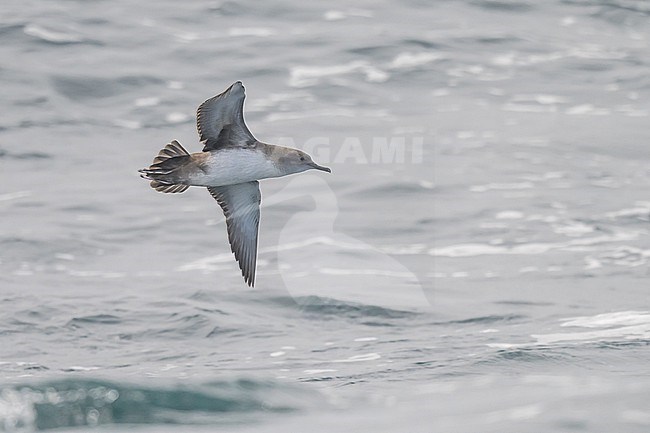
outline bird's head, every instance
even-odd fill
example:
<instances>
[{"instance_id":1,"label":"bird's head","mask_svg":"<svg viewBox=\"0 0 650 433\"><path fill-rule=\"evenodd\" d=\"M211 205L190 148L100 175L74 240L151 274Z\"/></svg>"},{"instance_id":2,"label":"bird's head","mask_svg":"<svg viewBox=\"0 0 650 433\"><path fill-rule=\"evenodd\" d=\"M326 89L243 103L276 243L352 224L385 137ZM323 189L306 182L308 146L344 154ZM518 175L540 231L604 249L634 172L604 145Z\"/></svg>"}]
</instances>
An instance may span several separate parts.
<instances>
[{"instance_id":1,"label":"bird's head","mask_svg":"<svg viewBox=\"0 0 650 433\"><path fill-rule=\"evenodd\" d=\"M315 169L331 173L331 169L330 168L319 165L313 161L311 157L306 153L297 149L289 148L281 148L276 155L275 154L278 167L280 170L287 174L297 173L312 169Z\"/></svg>"}]
</instances>

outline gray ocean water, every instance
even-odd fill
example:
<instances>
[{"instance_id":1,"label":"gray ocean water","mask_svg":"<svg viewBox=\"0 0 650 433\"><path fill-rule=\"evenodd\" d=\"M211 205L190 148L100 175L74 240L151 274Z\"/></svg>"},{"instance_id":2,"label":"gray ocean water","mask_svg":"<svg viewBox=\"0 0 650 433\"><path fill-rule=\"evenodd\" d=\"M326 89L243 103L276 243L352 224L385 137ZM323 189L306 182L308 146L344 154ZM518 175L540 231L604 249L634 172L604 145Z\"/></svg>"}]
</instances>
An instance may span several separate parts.
<instances>
[{"instance_id":1,"label":"gray ocean water","mask_svg":"<svg viewBox=\"0 0 650 433\"><path fill-rule=\"evenodd\" d=\"M305 2L294 1L8 1L0 5L0 430L115 431L168 432L433 432L648 431L650 427L650 302L648 280L650 201L650 6L643 0L572 0L539 2L516 0ZM303 148L334 174L314 172L262 182L263 201L257 285L247 289L230 252L222 214L207 192L195 187L180 195L157 194L137 174L167 142L176 138L191 151L200 151L193 115L198 104L241 79L247 88L246 119L257 139Z\"/></svg>"}]
</instances>

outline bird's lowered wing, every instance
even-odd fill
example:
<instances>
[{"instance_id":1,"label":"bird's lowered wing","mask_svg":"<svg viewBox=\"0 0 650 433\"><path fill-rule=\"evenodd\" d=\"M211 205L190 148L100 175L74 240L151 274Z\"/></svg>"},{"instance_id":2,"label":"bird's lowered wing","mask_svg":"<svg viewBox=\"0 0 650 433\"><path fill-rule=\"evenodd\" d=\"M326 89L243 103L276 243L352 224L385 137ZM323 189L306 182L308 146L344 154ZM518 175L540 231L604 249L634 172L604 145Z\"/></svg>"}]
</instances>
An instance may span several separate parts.
<instances>
[{"instance_id":1,"label":"bird's lowered wing","mask_svg":"<svg viewBox=\"0 0 650 433\"><path fill-rule=\"evenodd\" d=\"M255 279L261 195L258 180L244 183L206 188L217 201L222 208L225 215L229 240L233 252L242 272L245 282L250 286L254 285Z\"/></svg>"},{"instance_id":2,"label":"bird's lowered wing","mask_svg":"<svg viewBox=\"0 0 650 433\"><path fill-rule=\"evenodd\" d=\"M227 90L220 94L203 102L197 109L197 127L200 139L204 144L203 151L215 150L220 148L232 146L243 147L254 145L257 141L246 126L243 116L243 107L245 96L245 89L241 82L237 81L230 86Z\"/></svg>"}]
</instances>

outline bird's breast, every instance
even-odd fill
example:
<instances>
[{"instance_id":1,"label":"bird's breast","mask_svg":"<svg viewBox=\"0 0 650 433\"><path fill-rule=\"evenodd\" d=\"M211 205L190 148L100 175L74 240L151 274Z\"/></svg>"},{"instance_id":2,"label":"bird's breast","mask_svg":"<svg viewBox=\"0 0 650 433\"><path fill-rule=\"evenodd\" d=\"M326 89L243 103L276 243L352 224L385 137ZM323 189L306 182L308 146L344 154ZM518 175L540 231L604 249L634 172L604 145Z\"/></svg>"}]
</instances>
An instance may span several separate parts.
<instances>
[{"instance_id":1,"label":"bird's breast","mask_svg":"<svg viewBox=\"0 0 650 433\"><path fill-rule=\"evenodd\" d=\"M271 177L275 177L279 175L277 168L273 162L262 152L250 149L232 148L194 154L197 160L197 166L201 169L196 171L191 180L193 185L202 186L220 186L241 183Z\"/></svg>"}]
</instances>

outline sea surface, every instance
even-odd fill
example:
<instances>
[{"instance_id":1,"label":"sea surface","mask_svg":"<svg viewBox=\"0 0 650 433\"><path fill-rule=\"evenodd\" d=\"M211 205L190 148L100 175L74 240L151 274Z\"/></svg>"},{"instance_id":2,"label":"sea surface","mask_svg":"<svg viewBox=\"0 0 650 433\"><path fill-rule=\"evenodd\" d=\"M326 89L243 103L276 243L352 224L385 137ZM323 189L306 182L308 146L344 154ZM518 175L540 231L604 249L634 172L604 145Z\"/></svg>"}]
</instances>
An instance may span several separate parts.
<instances>
[{"instance_id":1,"label":"sea surface","mask_svg":"<svg viewBox=\"0 0 650 433\"><path fill-rule=\"evenodd\" d=\"M57 431L216 432L649 432L650 426L650 5L644 0L295 1L62 1L4 0L0 12L0 431ZM239 79L247 86L246 120L258 140L303 148L334 173L312 172L261 182L263 199L257 285L248 289L230 252L222 212L206 191L196 187L177 195L156 193L137 174L167 142L177 138L189 151L201 151L195 127L195 107Z\"/></svg>"}]
</instances>

